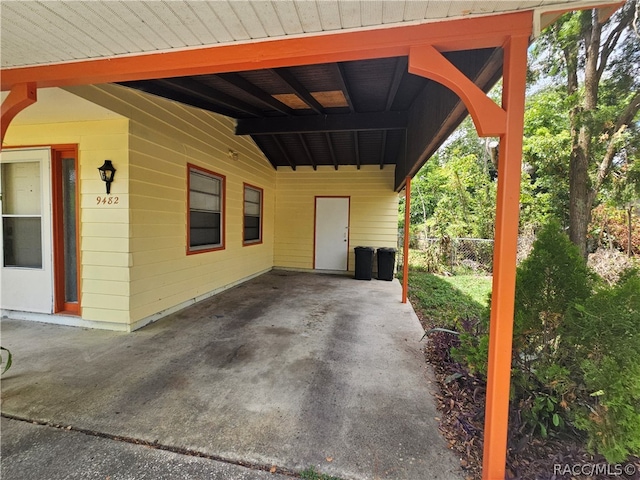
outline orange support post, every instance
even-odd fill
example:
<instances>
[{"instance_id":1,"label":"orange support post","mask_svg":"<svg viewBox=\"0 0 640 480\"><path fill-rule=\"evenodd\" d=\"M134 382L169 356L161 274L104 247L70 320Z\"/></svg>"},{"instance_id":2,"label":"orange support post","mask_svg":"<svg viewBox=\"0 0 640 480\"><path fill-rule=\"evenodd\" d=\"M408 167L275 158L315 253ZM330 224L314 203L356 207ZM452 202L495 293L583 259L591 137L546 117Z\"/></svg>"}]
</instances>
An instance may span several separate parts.
<instances>
[{"instance_id":1,"label":"orange support post","mask_svg":"<svg viewBox=\"0 0 640 480\"><path fill-rule=\"evenodd\" d=\"M501 137L497 192L493 278L493 290L491 302L488 367L484 439L483 467L482 480L501 480L505 479L511 365L517 241L518 231L523 125L528 37L518 36L510 39L504 46L503 107L507 115L506 132Z\"/></svg>"},{"instance_id":2,"label":"orange support post","mask_svg":"<svg viewBox=\"0 0 640 480\"><path fill-rule=\"evenodd\" d=\"M2 103L0 121L0 150L5 137L6 132L10 123L17 114L25 108L37 101L37 90L35 82L30 83L23 83L14 85L11 89L10 93Z\"/></svg>"},{"instance_id":3,"label":"orange support post","mask_svg":"<svg viewBox=\"0 0 640 480\"><path fill-rule=\"evenodd\" d=\"M409 272L408 265L409 254L410 226L410 209L411 181L411 177L407 175L405 182L405 215L404 232L403 255L403 280L402 303L407 303L408 289L408 276Z\"/></svg>"}]
</instances>

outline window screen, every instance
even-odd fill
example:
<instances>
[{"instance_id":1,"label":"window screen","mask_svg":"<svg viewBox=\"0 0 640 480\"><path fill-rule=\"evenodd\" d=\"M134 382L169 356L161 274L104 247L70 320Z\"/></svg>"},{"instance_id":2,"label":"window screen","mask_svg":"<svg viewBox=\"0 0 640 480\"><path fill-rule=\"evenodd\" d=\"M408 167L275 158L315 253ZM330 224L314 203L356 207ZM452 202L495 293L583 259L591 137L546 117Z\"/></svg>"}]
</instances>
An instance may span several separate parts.
<instances>
[{"instance_id":1,"label":"window screen","mask_svg":"<svg viewBox=\"0 0 640 480\"><path fill-rule=\"evenodd\" d=\"M247 244L261 242L262 228L261 229L262 211L262 189L245 185L244 190L244 243Z\"/></svg>"},{"instance_id":2,"label":"window screen","mask_svg":"<svg viewBox=\"0 0 640 480\"><path fill-rule=\"evenodd\" d=\"M222 222L224 178L213 173L190 167L189 172L189 251L196 251L223 247L223 226Z\"/></svg>"}]
</instances>

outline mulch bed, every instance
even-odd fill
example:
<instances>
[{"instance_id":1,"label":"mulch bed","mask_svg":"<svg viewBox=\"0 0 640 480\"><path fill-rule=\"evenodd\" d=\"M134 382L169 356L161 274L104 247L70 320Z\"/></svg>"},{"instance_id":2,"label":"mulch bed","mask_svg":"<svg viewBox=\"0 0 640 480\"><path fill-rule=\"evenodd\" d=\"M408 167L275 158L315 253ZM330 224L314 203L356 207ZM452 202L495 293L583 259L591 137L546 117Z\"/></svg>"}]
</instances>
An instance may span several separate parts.
<instances>
[{"instance_id":1,"label":"mulch bed","mask_svg":"<svg viewBox=\"0 0 640 480\"><path fill-rule=\"evenodd\" d=\"M436 396L440 417L440 430L450 447L460 457L460 465L468 480L480 480L482 466L484 415L486 384L484 378L469 374L464 367L450 358L449 349L457 344L457 337L443 332L434 332L425 341L425 360L433 367L440 392ZM563 438L543 438L528 435L517 429L519 423L517 411L512 409L510 416L509 449L507 455L507 480L609 480L618 478L626 480L640 480L640 458L635 457L620 465L609 465L602 456L589 454L583 446L578 431ZM423 317L420 312L416 312L425 330L435 327L432 321Z\"/></svg>"}]
</instances>

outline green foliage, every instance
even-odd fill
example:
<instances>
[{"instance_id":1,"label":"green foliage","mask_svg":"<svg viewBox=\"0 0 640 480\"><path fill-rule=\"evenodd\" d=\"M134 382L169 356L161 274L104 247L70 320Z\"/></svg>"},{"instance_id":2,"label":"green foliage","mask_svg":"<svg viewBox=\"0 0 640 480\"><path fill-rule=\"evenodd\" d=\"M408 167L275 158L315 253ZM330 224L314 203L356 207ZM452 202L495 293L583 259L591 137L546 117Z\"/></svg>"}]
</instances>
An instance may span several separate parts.
<instances>
[{"instance_id":1,"label":"green foliage","mask_svg":"<svg viewBox=\"0 0 640 480\"><path fill-rule=\"evenodd\" d=\"M491 179L489 173L475 155L451 156L442 167L442 174L447 178L447 182L443 187L440 198L431 218L426 222L438 236L492 238L495 219L495 184Z\"/></svg>"},{"instance_id":2,"label":"green foliage","mask_svg":"<svg viewBox=\"0 0 640 480\"><path fill-rule=\"evenodd\" d=\"M340 480L338 477L330 476L326 474L318 473L313 466L311 466L305 470L300 473L300 478L308 480Z\"/></svg>"},{"instance_id":3,"label":"green foliage","mask_svg":"<svg viewBox=\"0 0 640 480\"><path fill-rule=\"evenodd\" d=\"M640 77L637 72L640 64L640 40L631 27L637 2L629 1L606 21L601 23L596 12L589 10L567 13L542 33L532 50L531 69L540 82L534 87L539 90L528 102L529 111L525 123L524 160L532 167L532 190L549 195L539 205L531 204L524 214L529 215L548 211L570 226L572 241L580 247L582 255L586 256L588 231L586 227L590 219L591 210L602 202L608 202L621 193L628 198L628 192L612 185L616 178L626 177L624 169L637 162L639 143ZM572 201L568 202L570 188Z\"/></svg>"},{"instance_id":4,"label":"green foliage","mask_svg":"<svg viewBox=\"0 0 640 480\"><path fill-rule=\"evenodd\" d=\"M2 351L6 352L6 360L3 359L5 358L0 357L0 365L5 362L5 365L0 374L3 374L11 367L12 363L12 356L11 352L7 349L3 347L0 347L0 351Z\"/></svg>"},{"instance_id":5,"label":"green foliage","mask_svg":"<svg viewBox=\"0 0 640 480\"><path fill-rule=\"evenodd\" d=\"M534 243L532 253L521 264L517 272L514 329L514 348L524 355L526 359L540 354L540 348L554 349L553 341L556 331L567 308L575 302L581 302L590 295L592 287L592 277L576 246L572 244L557 222L552 220L543 227Z\"/></svg>"},{"instance_id":6,"label":"green foliage","mask_svg":"<svg viewBox=\"0 0 640 480\"><path fill-rule=\"evenodd\" d=\"M587 268L577 249L561 231L557 222L550 222L540 232L530 255L517 270L512 367L512 406L524 424L518 431L536 432L543 437L556 434L570 424L586 433L588 446L602 454L612 463L623 461L627 456L640 454L640 358L637 354L640 350L640 276L637 271L630 271L622 276L617 284L610 287L598 282ZM468 365L473 372L486 373L489 316L487 312L477 332L460 335L461 344L451 356Z\"/></svg>"},{"instance_id":7,"label":"green foliage","mask_svg":"<svg viewBox=\"0 0 640 480\"><path fill-rule=\"evenodd\" d=\"M478 137L470 117L460 125L452 140L441 148L438 153L426 163L412 181L410 218L412 225L426 226L429 236L441 237L446 236L452 237L467 236L492 239L495 216L495 184L493 180L494 168L491 162L486 140ZM404 199L400 199L400 225L404 224Z\"/></svg>"},{"instance_id":8,"label":"green foliage","mask_svg":"<svg viewBox=\"0 0 640 480\"><path fill-rule=\"evenodd\" d=\"M436 273L441 273L445 267L438 247L434 245L428 245L426 248L419 250L410 249L409 254L409 267L412 271L419 272Z\"/></svg>"},{"instance_id":9,"label":"green foliage","mask_svg":"<svg viewBox=\"0 0 640 480\"><path fill-rule=\"evenodd\" d=\"M411 271L409 277L410 293L415 307L420 310L425 317L430 319L439 326L456 330L460 330L460 323L464 320L476 321L481 317L486 307L482 302L477 299L486 298L491 288L491 282L489 278L470 276L441 277L430 274Z\"/></svg>"},{"instance_id":10,"label":"green foliage","mask_svg":"<svg viewBox=\"0 0 640 480\"><path fill-rule=\"evenodd\" d=\"M611 287L606 287L568 311L562 333L566 339L565 344L573 346L570 357L575 366L574 376L583 380L579 383L581 402L575 412L575 425L588 433L588 446L603 454L609 462L621 462L630 454L637 455L640 451L640 359L637 354L640 350L640 277L637 271L631 271L623 275L617 284Z\"/></svg>"},{"instance_id":11,"label":"green foliage","mask_svg":"<svg viewBox=\"0 0 640 480\"><path fill-rule=\"evenodd\" d=\"M569 199L569 156L571 141L569 120L567 112L570 107L567 105L565 92L556 87L542 90L528 97L526 103L523 145L523 163L528 166L523 175L521 200L522 206L521 214L523 223L537 225L543 224L551 217L560 218L564 224L568 223Z\"/></svg>"}]
</instances>

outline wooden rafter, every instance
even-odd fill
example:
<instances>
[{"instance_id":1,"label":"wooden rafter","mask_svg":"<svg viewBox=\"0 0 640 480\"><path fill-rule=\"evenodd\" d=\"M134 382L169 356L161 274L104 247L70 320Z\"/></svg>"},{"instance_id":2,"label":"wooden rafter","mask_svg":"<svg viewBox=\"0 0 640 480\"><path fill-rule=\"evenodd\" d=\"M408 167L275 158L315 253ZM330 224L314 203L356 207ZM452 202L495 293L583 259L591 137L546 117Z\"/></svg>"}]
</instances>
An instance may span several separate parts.
<instances>
[{"instance_id":1,"label":"wooden rafter","mask_svg":"<svg viewBox=\"0 0 640 480\"><path fill-rule=\"evenodd\" d=\"M355 156L357 168L359 170L361 166L360 154L359 151L359 136L357 131L353 131L353 140L354 144Z\"/></svg>"},{"instance_id":2,"label":"wooden rafter","mask_svg":"<svg viewBox=\"0 0 640 480\"><path fill-rule=\"evenodd\" d=\"M172 87L163 86L158 83L151 81L145 81L143 82L137 82L135 88L148 93L196 107L205 109L225 115L232 115L233 110L221 103L214 103L201 97L197 97L190 92L179 93ZM133 85L124 82L124 86L130 87Z\"/></svg>"},{"instance_id":3,"label":"wooden rafter","mask_svg":"<svg viewBox=\"0 0 640 480\"><path fill-rule=\"evenodd\" d=\"M325 137L330 153L335 169L336 170L338 170L338 164L334 149L333 144L331 137L331 135L329 132L325 132Z\"/></svg>"},{"instance_id":4,"label":"wooden rafter","mask_svg":"<svg viewBox=\"0 0 640 480\"><path fill-rule=\"evenodd\" d=\"M408 61L407 57L399 57L396 62L396 68L395 66L394 76L387 95L387 99L385 109L387 111L389 111L394 101L402 79L407 72L408 65Z\"/></svg>"},{"instance_id":5,"label":"wooden rafter","mask_svg":"<svg viewBox=\"0 0 640 480\"><path fill-rule=\"evenodd\" d=\"M292 160L282 142L278 136L272 136L273 140L277 146L283 156L287 161L291 167L294 172L296 169L296 163Z\"/></svg>"},{"instance_id":6,"label":"wooden rafter","mask_svg":"<svg viewBox=\"0 0 640 480\"><path fill-rule=\"evenodd\" d=\"M191 93L204 100L210 102L238 110L251 115L256 116L262 115L261 110L232 96L214 89L196 80L189 78L176 79L158 80L159 84L184 92L186 94Z\"/></svg>"},{"instance_id":7,"label":"wooden rafter","mask_svg":"<svg viewBox=\"0 0 640 480\"><path fill-rule=\"evenodd\" d=\"M237 73L224 73L216 75L218 78L227 82L232 85L241 89L262 103L275 110L287 115L296 115L295 110L291 108L279 101L271 95L266 92Z\"/></svg>"},{"instance_id":8,"label":"wooden rafter","mask_svg":"<svg viewBox=\"0 0 640 480\"><path fill-rule=\"evenodd\" d=\"M289 70L285 68L272 69L279 77L293 89L297 96L301 98L309 107L319 114L325 114L325 109L311 94Z\"/></svg>"},{"instance_id":9,"label":"wooden rafter","mask_svg":"<svg viewBox=\"0 0 640 480\"><path fill-rule=\"evenodd\" d=\"M382 139L382 143L380 155L380 167L381 171L384 167L385 157L387 138L387 131L383 131L385 132L382 132L383 137Z\"/></svg>"},{"instance_id":10,"label":"wooden rafter","mask_svg":"<svg viewBox=\"0 0 640 480\"><path fill-rule=\"evenodd\" d=\"M239 119L236 128L236 135L259 135L285 133L337 132L342 131L394 130L407 128L408 118L407 112L373 112L364 113L325 115L314 115L294 117L280 117Z\"/></svg>"},{"instance_id":11,"label":"wooden rafter","mask_svg":"<svg viewBox=\"0 0 640 480\"><path fill-rule=\"evenodd\" d=\"M350 110L353 113L355 113L355 107L352 100L345 70L343 63L337 63L338 74L338 78L340 85L340 87L346 100Z\"/></svg>"},{"instance_id":12,"label":"wooden rafter","mask_svg":"<svg viewBox=\"0 0 640 480\"><path fill-rule=\"evenodd\" d=\"M307 143L306 140L302 134L298 134L299 139L305 151L306 155L314 170L317 170L317 164Z\"/></svg>"}]
</instances>

